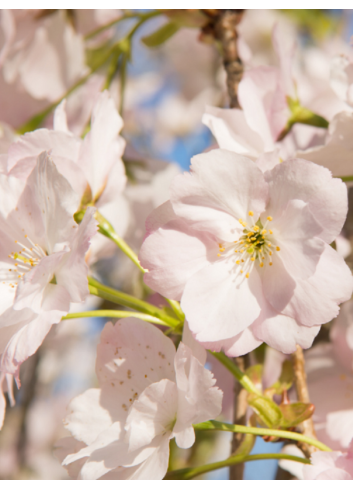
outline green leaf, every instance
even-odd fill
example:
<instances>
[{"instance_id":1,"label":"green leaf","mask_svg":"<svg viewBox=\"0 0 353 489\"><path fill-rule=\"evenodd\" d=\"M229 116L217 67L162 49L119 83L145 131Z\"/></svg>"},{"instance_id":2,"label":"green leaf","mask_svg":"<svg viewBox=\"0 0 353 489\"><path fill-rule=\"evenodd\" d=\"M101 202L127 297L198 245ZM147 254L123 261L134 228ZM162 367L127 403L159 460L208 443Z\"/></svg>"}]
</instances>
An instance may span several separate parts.
<instances>
[{"instance_id":1,"label":"green leaf","mask_svg":"<svg viewBox=\"0 0 353 489\"><path fill-rule=\"evenodd\" d=\"M148 47L156 47L164 43L178 31L181 26L174 22L170 22L165 24L156 31L150 35L142 38L142 42Z\"/></svg>"},{"instance_id":2,"label":"green leaf","mask_svg":"<svg viewBox=\"0 0 353 489\"><path fill-rule=\"evenodd\" d=\"M282 423L282 413L279 407L275 402L268 398L264 396L257 396L254 394L250 394L248 397L248 403L252 408L255 412L260 420L264 425L274 429L280 427Z\"/></svg>"},{"instance_id":3,"label":"green leaf","mask_svg":"<svg viewBox=\"0 0 353 489\"><path fill-rule=\"evenodd\" d=\"M296 426L312 416L315 408L313 404L304 403L300 402L294 402L296 403L284 404L280 405L279 407L282 414L282 427L285 428L295 427Z\"/></svg>"},{"instance_id":4,"label":"green leaf","mask_svg":"<svg viewBox=\"0 0 353 489\"><path fill-rule=\"evenodd\" d=\"M92 70L96 69L96 67L101 65L100 64L109 56L109 52L113 49L112 48L110 41L107 41L107 42L103 44L97 48L90 49L86 49L85 53L86 61L86 65Z\"/></svg>"},{"instance_id":5,"label":"green leaf","mask_svg":"<svg viewBox=\"0 0 353 489\"><path fill-rule=\"evenodd\" d=\"M272 397L275 394L281 395L285 390L289 390L293 383L294 377L293 367L290 360L285 360L282 365L282 370L279 379L272 386L265 390L265 394Z\"/></svg>"}]
</instances>

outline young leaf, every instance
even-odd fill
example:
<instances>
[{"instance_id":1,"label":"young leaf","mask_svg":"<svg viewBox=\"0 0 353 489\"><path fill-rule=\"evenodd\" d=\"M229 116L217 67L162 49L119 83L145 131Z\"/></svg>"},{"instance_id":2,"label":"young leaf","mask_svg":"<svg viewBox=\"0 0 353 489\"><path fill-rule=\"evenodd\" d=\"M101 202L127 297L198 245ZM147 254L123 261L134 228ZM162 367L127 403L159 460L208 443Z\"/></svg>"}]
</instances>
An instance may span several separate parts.
<instances>
[{"instance_id":1,"label":"young leaf","mask_svg":"<svg viewBox=\"0 0 353 489\"><path fill-rule=\"evenodd\" d=\"M280 405L279 408L281 411L283 418L281 428L287 428L296 426L307 419L311 417L314 411L315 407L313 404L304 403L300 402L294 402L296 403L284 404Z\"/></svg>"},{"instance_id":2,"label":"young leaf","mask_svg":"<svg viewBox=\"0 0 353 489\"><path fill-rule=\"evenodd\" d=\"M156 47L164 43L178 31L181 26L174 22L170 22L165 24L156 31L150 35L142 38L142 42L148 47Z\"/></svg>"},{"instance_id":3,"label":"young leaf","mask_svg":"<svg viewBox=\"0 0 353 489\"><path fill-rule=\"evenodd\" d=\"M277 404L270 399L264 396L257 396L251 393L248 397L248 403L253 409L259 418L261 422L265 424L268 427L274 429L279 428L282 424L282 414L280 409Z\"/></svg>"}]
</instances>

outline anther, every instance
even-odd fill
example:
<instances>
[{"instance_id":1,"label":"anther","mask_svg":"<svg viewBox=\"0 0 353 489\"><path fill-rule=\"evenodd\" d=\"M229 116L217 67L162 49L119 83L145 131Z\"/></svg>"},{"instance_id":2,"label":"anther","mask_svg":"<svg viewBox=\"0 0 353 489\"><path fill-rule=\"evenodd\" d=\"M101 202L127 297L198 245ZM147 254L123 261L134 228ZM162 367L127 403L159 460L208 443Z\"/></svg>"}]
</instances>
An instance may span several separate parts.
<instances>
[{"instance_id":1,"label":"anther","mask_svg":"<svg viewBox=\"0 0 353 489\"><path fill-rule=\"evenodd\" d=\"M247 273L246 276L246 278L249 278L249 273Z\"/></svg>"},{"instance_id":2,"label":"anther","mask_svg":"<svg viewBox=\"0 0 353 489\"><path fill-rule=\"evenodd\" d=\"M265 265L264 264L263 262L260 262L260 266L261 268Z\"/></svg>"},{"instance_id":3,"label":"anther","mask_svg":"<svg viewBox=\"0 0 353 489\"><path fill-rule=\"evenodd\" d=\"M277 251L280 251L280 247L278 245L276 248Z\"/></svg>"},{"instance_id":4,"label":"anther","mask_svg":"<svg viewBox=\"0 0 353 489\"><path fill-rule=\"evenodd\" d=\"M253 211L250 211L248 212L249 216L253 216L254 215Z\"/></svg>"},{"instance_id":5,"label":"anther","mask_svg":"<svg viewBox=\"0 0 353 489\"><path fill-rule=\"evenodd\" d=\"M274 219L270 216L268 216L267 219L268 221L272 221Z\"/></svg>"}]
</instances>

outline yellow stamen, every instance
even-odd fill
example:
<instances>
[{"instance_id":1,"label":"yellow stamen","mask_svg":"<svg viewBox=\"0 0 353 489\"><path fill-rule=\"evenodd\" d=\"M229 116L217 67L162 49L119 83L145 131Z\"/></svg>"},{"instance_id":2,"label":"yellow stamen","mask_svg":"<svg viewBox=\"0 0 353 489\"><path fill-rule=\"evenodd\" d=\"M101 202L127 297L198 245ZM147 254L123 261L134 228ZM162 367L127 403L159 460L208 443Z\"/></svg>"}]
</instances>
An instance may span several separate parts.
<instances>
[{"instance_id":1,"label":"yellow stamen","mask_svg":"<svg viewBox=\"0 0 353 489\"><path fill-rule=\"evenodd\" d=\"M240 260L237 260L236 263L237 264L239 265L240 264Z\"/></svg>"},{"instance_id":2,"label":"yellow stamen","mask_svg":"<svg viewBox=\"0 0 353 489\"><path fill-rule=\"evenodd\" d=\"M249 216L253 216L254 215L253 211L250 211L248 212Z\"/></svg>"},{"instance_id":3,"label":"yellow stamen","mask_svg":"<svg viewBox=\"0 0 353 489\"><path fill-rule=\"evenodd\" d=\"M255 257L251 257L251 261L255 261Z\"/></svg>"},{"instance_id":4,"label":"yellow stamen","mask_svg":"<svg viewBox=\"0 0 353 489\"><path fill-rule=\"evenodd\" d=\"M246 276L246 278L249 278L249 273L247 273Z\"/></svg>"},{"instance_id":5,"label":"yellow stamen","mask_svg":"<svg viewBox=\"0 0 353 489\"><path fill-rule=\"evenodd\" d=\"M261 268L265 265L264 264L263 262L260 262L260 266Z\"/></svg>"},{"instance_id":6,"label":"yellow stamen","mask_svg":"<svg viewBox=\"0 0 353 489\"><path fill-rule=\"evenodd\" d=\"M256 232L258 232L260 228L256 225L253 227L253 230Z\"/></svg>"},{"instance_id":7,"label":"yellow stamen","mask_svg":"<svg viewBox=\"0 0 353 489\"><path fill-rule=\"evenodd\" d=\"M270 228L269 233L272 234L273 234L273 232Z\"/></svg>"},{"instance_id":8,"label":"yellow stamen","mask_svg":"<svg viewBox=\"0 0 353 489\"><path fill-rule=\"evenodd\" d=\"M280 247L278 245L276 248L277 251L280 251Z\"/></svg>"},{"instance_id":9,"label":"yellow stamen","mask_svg":"<svg viewBox=\"0 0 353 489\"><path fill-rule=\"evenodd\" d=\"M274 219L270 216L268 216L267 219L268 221L272 221Z\"/></svg>"}]
</instances>

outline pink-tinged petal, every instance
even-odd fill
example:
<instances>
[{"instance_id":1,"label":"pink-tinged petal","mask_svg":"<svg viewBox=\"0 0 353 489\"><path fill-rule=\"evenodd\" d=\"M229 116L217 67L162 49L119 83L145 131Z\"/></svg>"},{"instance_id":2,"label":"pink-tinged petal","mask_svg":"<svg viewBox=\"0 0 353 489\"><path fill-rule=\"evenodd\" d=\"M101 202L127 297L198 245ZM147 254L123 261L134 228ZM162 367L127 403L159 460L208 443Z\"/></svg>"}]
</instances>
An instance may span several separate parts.
<instances>
[{"instance_id":1,"label":"pink-tinged petal","mask_svg":"<svg viewBox=\"0 0 353 489\"><path fill-rule=\"evenodd\" d=\"M146 387L165 378L174 381L175 375L173 364L175 349L173 342L154 326L137 319L127 318L114 324L108 322L102 332L101 342L98 346L97 352L96 373L102 388L101 405L109 411L114 421L124 420L128 413L128 409Z\"/></svg>"},{"instance_id":2,"label":"pink-tinged petal","mask_svg":"<svg viewBox=\"0 0 353 489\"><path fill-rule=\"evenodd\" d=\"M223 350L226 355L230 357L235 357L243 355L252 351L262 344L263 341L258 339L253 333L251 327L249 327L237 335L231 338L219 341L211 342L202 342L203 347L215 351L219 351Z\"/></svg>"},{"instance_id":3,"label":"pink-tinged petal","mask_svg":"<svg viewBox=\"0 0 353 489\"><path fill-rule=\"evenodd\" d=\"M112 470L100 478L100 480L162 480L168 469L169 457L169 437L165 435L157 437L158 441L158 445L156 447L149 455L143 463L129 467L120 467Z\"/></svg>"},{"instance_id":4,"label":"pink-tinged petal","mask_svg":"<svg viewBox=\"0 0 353 489\"><path fill-rule=\"evenodd\" d=\"M311 148L306 151L297 153L298 157L315 163L324 167L331 171L334 176L343 177L352 175L352 168L353 142L351 136L353 128L353 114L350 112L341 112L334 117L329 126L327 139L324 145Z\"/></svg>"},{"instance_id":5,"label":"pink-tinged petal","mask_svg":"<svg viewBox=\"0 0 353 489\"><path fill-rule=\"evenodd\" d=\"M23 193L25 186L25 182L20 180L16 178L9 177L3 174L0 174L0 214L3 219L2 220L7 218L14 210L17 206L18 201Z\"/></svg>"},{"instance_id":6,"label":"pink-tinged petal","mask_svg":"<svg viewBox=\"0 0 353 489\"><path fill-rule=\"evenodd\" d=\"M288 37L280 24L276 24L273 29L272 34L272 38L273 46L279 59L281 71L281 84L285 94L295 99L297 95L295 86L292 74L292 67L294 54L296 46L294 42L290 39Z\"/></svg>"},{"instance_id":7,"label":"pink-tinged petal","mask_svg":"<svg viewBox=\"0 0 353 489\"><path fill-rule=\"evenodd\" d=\"M222 406L222 399L223 393L214 385L216 381L210 371L205 369L201 363L192 355L191 349L181 342L179 345L174 361L176 374L176 379L178 390L178 405L177 418L173 430L178 446L182 448L188 448L194 444L195 436L192 424L203 422L215 418L220 414Z\"/></svg>"},{"instance_id":8,"label":"pink-tinged petal","mask_svg":"<svg viewBox=\"0 0 353 489\"><path fill-rule=\"evenodd\" d=\"M140 250L139 257L142 266L149 271L144 276L145 283L154 290L171 299L180 300L186 283L192 276L216 258L219 251L218 245L211 235L194 229L181 219L177 219L169 222L146 238Z\"/></svg>"},{"instance_id":9,"label":"pink-tinged petal","mask_svg":"<svg viewBox=\"0 0 353 489\"><path fill-rule=\"evenodd\" d=\"M84 193L87 183L85 176L81 169L76 164L82 142L79 138L59 130L55 131L46 129L40 129L33 132L25 134L10 146L8 156L8 169L9 175L25 180L29 175L35 166L38 155L44 151L48 151L54 160L59 172L67 179L74 190L80 196Z\"/></svg>"},{"instance_id":10,"label":"pink-tinged petal","mask_svg":"<svg viewBox=\"0 0 353 489\"><path fill-rule=\"evenodd\" d=\"M74 398L70 403L68 407L68 411L69 413L64 420L64 425L76 439L83 442L87 445L89 445L94 442L101 432L107 429L113 424L109 412L101 406L100 401L101 389L89 389L82 394Z\"/></svg>"},{"instance_id":11,"label":"pink-tinged petal","mask_svg":"<svg viewBox=\"0 0 353 489\"><path fill-rule=\"evenodd\" d=\"M303 469L304 479L309 480L353 480L353 459L344 453L336 451L337 452L316 452L311 455L311 465L306 465Z\"/></svg>"},{"instance_id":12,"label":"pink-tinged petal","mask_svg":"<svg viewBox=\"0 0 353 489\"><path fill-rule=\"evenodd\" d=\"M261 273L263 288L263 292L266 299L273 308L278 312L282 312L293 296L296 285L296 281L291 276L284 266L283 262L278 255L273 257L272 266L270 266L267 262Z\"/></svg>"},{"instance_id":13,"label":"pink-tinged petal","mask_svg":"<svg viewBox=\"0 0 353 489\"><path fill-rule=\"evenodd\" d=\"M11 10L7 9L2 9L1 13L0 22L1 28L3 33L4 41L0 51L0 66L1 68L9 53L13 42L14 42L16 34L16 27L14 18Z\"/></svg>"},{"instance_id":14,"label":"pink-tinged petal","mask_svg":"<svg viewBox=\"0 0 353 489\"><path fill-rule=\"evenodd\" d=\"M344 183L338 179L333 179L330 172L323 167L304 160L292 159L284 162L264 175L269 184L270 188L270 203L267 209L268 213L274 218L282 212L286 207L289 201L295 199L302 200L308 204L310 211L319 224L323 229L318 236L329 244L339 235L346 218L348 202L347 199L347 190Z\"/></svg>"},{"instance_id":15,"label":"pink-tinged petal","mask_svg":"<svg viewBox=\"0 0 353 489\"><path fill-rule=\"evenodd\" d=\"M41 313L43 307L43 303L51 281L55 274L55 273L68 250L55 253L51 255L43 257L35 267L25 274L24 279L18 284L13 308L17 311L28 308L37 314ZM64 285L59 287L65 290ZM69 297L66 291L67 299Z\"/></svg>"},{"instance_id":16,"label":"pink-tinged petal","mask_svg":"<svg viewBox=\"0 0 353 489\"><path fill-rule=\"evenodd\" d=\"M353 289L353 278L350 270L341 256L334 250L329 245L325 245L325 249L321 256L317 266L315 274L310 277L306 280L297 280L293 294L288 303L281 309L272 304L276 309L296 319L303 324L310 326L314 324L324 324L338 315L339 309L338 305L342 302L346 301L351 297Z\"/></svg>"},{"instance_id":17,"label":"pink-tinged petal","mask_svg":"<svg viewBox=\"0 0 353 489\"><path fill-rule=\"evenodd\" d=\"M271 129L265 109L258 86L254 81L248 72L241 81L238 89L239 101L243 109L248 126L255 132L261 136L263 143L264 152L273 151L274 149L274 141L275 139L271 133ZM272 72L265 69L266 68L261 68L263 71L262 78L267 78L269 72L272 79Z\"/></svg>"},{"instance_id":18,"label":"pink-tinged petal","mask_svg":"<svg viewBox=\"0 0 353 489\"><path fill-rule=\"evenodd\" d=\"M120 158L115 161L115 162L110 171L105 183L105 187L103 193L99 198L97 202L97 206L101 207L107 205L111 202L117 200L117 196L122 193L126 185L127 181L127 177L125 171L125 166Z\"/></svg>"},{"instance_id":19,"label":"pink-tinged petal","mask_svg":"<svg viewBox=\"0 0 353 489\"><path fill-rule=\"evenodd\" d=\"M73 454L68 455L63 461L63 465L70 464L86 457L89 457L82 466L78 478L83 480L98 479L106 473L122 464L127 455L127 445L120 439L122 434L120 423L114 423L111 427L101 432L98 436L95 441L88 446ZM148 454L141 458L144 460Z\"/></svg>"},{"instance_id":20,"label":"pink-tinged petal","mask_svg":"<svg viewBox=\"0 0 353 489\"><path fill-rule=\"evenodd\" d=\"M127 433L125 440L129 446L129 452L132 452L144 446L149 445L156 436L161 435L168 431L171 431L177 415L178 401L178 390L176 384L167 379L164 379L147 387L133 404L130 410L125 426Z\"/></svg>"},{"instance_id":21,"label":"pink-tinged petal","mask_svg":"<svg viewBox=\"0 0 353 489\"><path fill-rule=\"evenodd\" d=\"M51 101L58 99L65 91L58 53L49 40L48 32L44 27L39 27L35 33L34 39L29 48L24 54L19 70L22 83L29 94L38 99L48 99Z\"/></svg>"},{"instance_id":22,"label":"pink-tinged petal","mask_svg":"<svg viewBox=\"0 0 353 489\"><path fill-rule=\"evenodd\" d=\"M239 154L253 156L263 152L264 148L264 144L262 139L259 134L251 129L247 124L243 111L238 109L223 109L215 107L206 106L206 111L202 118L202 122L210 129L216 140L220 148L235 152Z\"/></svg>"},{"instance_id":23,"label":"pink-tinged petal","mask_svg":"<svg viewBox=\"0 0 353 489\"><path fill-rule=\"evenodd\" d=\"M29 185L33 189L37 203L42 213L42 219L44 224L47 247L49 253L53 252L58 244L65 242L72 236L72 228L75 223L72 215L77 211L79 204L79 197L73 190L68 182L58 171L54 163L47 153L41 153L38 158L36 165L28 180Z\"/></svg>"},{"instance_id":24,"label":"pink-tinged petal","mask_svg":"<svg viewBox=\"0 0 353 489\"><path fill-rule=\"evenodd\" d=\"M54 132L55 131L60 131L66 133L71 134L68 128L66 110L66 99L64 99L57 107L54 112L53 125Z\"/></svg>"},{"instance_id":25,"label":"pink-tinged petal","mask_svg":"<svg viewBox=\"0 0 353 489\"><path fill-rule=\"evenodd\" d=\"M52 325L58 323L61 319L69 310L69 298L65 289L57 285L48 284L43 298L41 314L25 325L14 334L7 345L2 355L1 362L1 369L17 376L19 367L27 358L35 353L48 333Z\"/></svg>"},{"instance_id":26,"label":"pink-tinged petal","mask_svg":"<svg viewBox=\"0 0 353 489\"><path fill-rule=\"evenodd\" d=\"M169 439L167 435L164 435L161 440L158 447L155 450L144 462L136 467L132 467L124 470L129 471L122 479L133 480L162 480L164 477L168 469L169 459Z\"/></svg>"},{"instance_id":27,"label":"pink-tinged petal","mask_svg":"<svg viewBox=\"0 0 353 489\"><path fill-rule=\"evenodd\" d=\"M78 164L84 172L92 191L92 195L96 196L102 189L106 185L108 176L111 169L115 164L122 164L120 160L125 148L125 141L118 135L122 128L123 124L122 120L116 109L114 102L107 91L100 94L92 112L91 129L85 138L81 148Z\"/></svg>"},{"instance_id":28,"label":"pink-tinged petal","mask_svg":"<svg viewBox=\"0 0 353 489\"><path fill-rule=\"evenodd\" d=\"M190 330L187 320L185 320L183 331L182 340L183 343L190 348L194 357L195 357L203 366L206 362L207 353L204 347L196 340L194 338Z\"/></svg>"},{"instance_id":29,"label":"pink-tinged petal","mask_svg":"<svg viewBox=\"0 0 353 489\"><path fill-rule=\"evenodd\" d=\"M62 285L67 291L72 302L83 302L89 294L87 278L88 272L88 267L85 261L85 255L89 248L91 239L97 232L97 223L94 217L95 209L91 207L87 209L83 219L79 226L77 226L76 232L73 236L70 245L70 252L65 254L64 258L60 263L60 268L55 273L57 284Z\"/></svg>"},{"instance_id":30,"label":"pink-tinged petal","mask_svg":"<svg viewBox=\"0 0 353 489\"><path fill-rule=\"evenodd\" d=\"M86 445L82 442L76 440L72 437L66 437L62 438L55 444L53 452L54 456L62 463L65 458L71 453L77 452ZM69 476L73 479L77 479L80 471L86 459L84 458L70 464L65 467L67 471Z\"/></svg>"},{"instance_id":31,"label":"pink-tinged petal","mask_svg":"<svg viewBox=\"0 0 353 489\"><path fill-rule=\"evenodd\" d=\"M344 447L348 447L353 437L353 408L344 410L344 409L333 412L328 412L326 420L326 431L329 437L334 441L338 441L340 445ZM346 389L349 393L349 387Z\"/></svg>"},{"instance_id":32,"label":"pink-tinged petal","mask_svg":"<svg viewBox=\"0 0 353 489\"><path fill-rule=\"evenodd\" d=\"M239 273L231 261L227 261L226 257L203 268L189 279L185 287L181 302L181 306L189 323L190 330L201 343L217 341L231 338L240 333L247 327L259 316L263 300L262 286L260 278L256 268L251 272L248 279Z\"/></svg>"},{"instance_id":33,"label":"pink-tinged petal","mask_svg":"<svg viewBox=\"0 0 353 489\"><path fill-rule=\"evenodd\" d=\"M169 200L159 206L151 212L147 218L145 223L146 231L146 237L151 234L159 228L163 226L169 222L177 218L172 206L170 200Z\"/></svg>"},{"instance_id":34,"label":"pink-tinged petal","mask_svg":"<svg viewBox=\"0 0 353 489\"><path fill-rule=\"evenodd\" d=\"M323 240L316 237L322 230L310 212L310 207L302 201L293 199L289 201L281 216L279 216L271 222L271 226L277 251L274 250L273 261L281 260L285 268L294 280L299 279L306 279L314 274L319 260L325 246ZM267 273L271 273L271 269L267 269Z\"/></svg>"},{"instance_id":35,"label":"pink-tinged petal","mask_svg":"<svg viewBox=\"0 0 353 489\"><path fill-rule=\"evenodd\" d=\"M238 219L248 222L249 211L253 211L253 219L255 223L259 216L265 209L268 197L268 190L262 173L250 159L229 151L218 149L192 157L191 172L175 177L170 188L172 206L176 214L184 219L197 229L213 233L217 238L231 242L241 235L243 228Z\"/></svg>"},{"instance_id":36,"label":"pink-tinged petal","mask_svg":"<svg viewBox=\"0 0 353 489\"><path fill-rule=\"evenodd\" d=\"M296 349L296 345L298 344L303 348L309 348L320 329L320 326L314 326L308 327L300 324L292 318L281 314L279 314L268 305L268 310L262 312L257 320L253 324L251 328L255 336L272 347L286 354L293 353Z\"/></svg>"}]
</instances>

